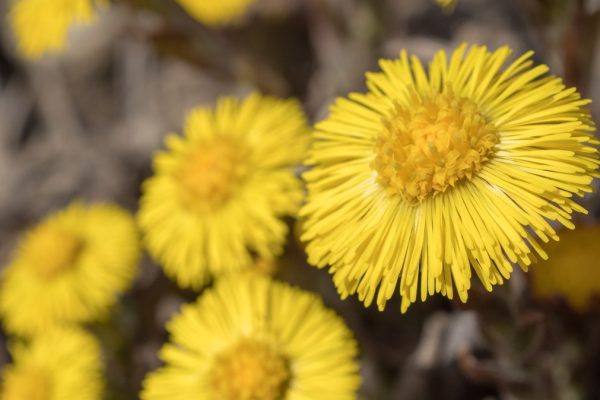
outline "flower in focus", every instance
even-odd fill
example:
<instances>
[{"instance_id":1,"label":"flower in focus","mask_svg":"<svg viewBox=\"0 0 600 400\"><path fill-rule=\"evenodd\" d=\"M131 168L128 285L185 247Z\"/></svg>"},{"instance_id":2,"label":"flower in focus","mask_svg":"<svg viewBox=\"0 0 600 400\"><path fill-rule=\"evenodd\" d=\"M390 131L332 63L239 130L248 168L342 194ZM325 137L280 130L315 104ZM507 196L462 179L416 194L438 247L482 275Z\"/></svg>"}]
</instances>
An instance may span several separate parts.
<instances>
[{"instance_id":1,"label":"flower in focus","mask_svg":"<svg viewBox=\"0 0 600 400\"><path fill-rule=\"evenodd\" d=\"M18 49L23 56L32 59L38 59L46 53L60 51L65 48L69 31L72 26L92 23L95 16L97 7L107 1L103 0L15 0L9 14L9 19L17 44Z\"/></svg>"},{"instance_id":2,"label":"flower in focus","mask_svg":"<svg viewBox=\"0 0 600 400\"><path fill-rule=\"evenodd\" d=\"M321 268L328 265L342 298L357 292L367 307L375 300L381 310L398 286L403 313L416 298L419 290L422 301L437 292L451 299L455 290L461 300L466 301L473 270L487 290L509 278L514 262L525 269L539 257L547 257L540 243L559 239L549 220L573 229L572 212L587 212L572 198L590 192L592 179L597 176L598 156L587 104L573 88L567 89L559 78L547 74L548 66L533 66L530 51L504 67L511 53L507 46L490 53L485 47L462 45L448 57L444 51L438 52L426 70L418 58L402 53L398 60L380 60L382 72L367 74L368 94L354 93L335 102L328 118L318 124L308 162L314 167L304 175L308 185L308 199L301 212L309 262Z\"/></svg>"},{"instance_id":3,"label":"flower in focus","mask_svg":"<svg viewBox=\"0 0 600 400\"><path fill-rule=\"evenodd\" d=\"M27 336L45 331L52 326L92 321L102 317L117 300L117 295L130 286L135 275L140 253L140 246L134 219L129 213L114 205L95 205L86 207L76 202L65 209L51 215L29 231L20 245L10 265L5 270L0 289L0 314L9 332Z\"/></svg>"},{"instance_id":4,"label":"flower in focus","mask_svg":"<svg viewBox=\"0 0 600 400\"><path fill-rule=\"evenodd\" d=\"M51 329L37 336L28 344L16 343L12 346L11 351L13 362L2 370L0 389L0 399L5 400L101 400L103 388L102 377L102 359L100 347L95 338L82 330Z\"/></svg>"},{"instance_id":5,"label":"flower in focus","mask_svg":"<svg viewBox=\"0 0 600 400\"><path fill-rule=\"evenodd\" d=\"M437 4L441 7L444 12L448 12L448 13L452 12L455 8L458 2L458 0L435 0Z\"/></svg>"},{"instance_id":6,"label":"flower in focus","mask_svg":"<svg viewBox=\"0 0 600 400\"><path fill-rule=\"evenodd\" d=\"M205 24L211 26L222 26L235 21L244 15L255 0L231 0L209 1L187 0L176 0L192 17Z\"/></svg>"},{"instance_id":7,"label":"flower in focus","mask_svg":"<svg viewBox=\"0 0 600 400\"><path fill-rule=\"evenodd\" d=\"M600 226L582 226L573 231L567 231L561 234L560 241L552 243L547 249L549 259L532 269L531 276L533 294L538 298L544 298L557 295L563 296L572 308L580 312L586 311L590 305L593 298L600 295L600 274L598 274L598 261L600 257L600 249L597 242L600 237Z\"/></svg>"},{"instance_id":8,"label":"flower in focus","mask_svg":"<svg viewBox=\"0 0 600 400\"><path fill-rule=\"evenodd\" d=\"M144 183L139 215L139 219L150 254L161 263L167 275L175 279L180 286L198 288L206 283L210 275L252 266L255 258L271 259L281 251L287 232L287 226L282 217L295 215L303 198L302 186L293 169L304 157L308 141L306 121L298 102L293 100L285 101L254 94L242 101L228 97L220 100L214 110L199 108L188 114L183 136L172 134L166 138L167 151L160 152L154 159L155 175Z\"/></svg>"},{"instance_id":9,"label":"flower in focus","mask_svg":"<svg viewBox=\"0 0 600 400\"><path fill-rule=\"evenodd\" d=\"M171 335L171 343L165 345L160 353L165 366L147 376L141 396L142 400L208 399L231 400L281 400L304 399L309 400L354 399L360 380L356 358L357 346L350 331L334 312L325 308L317 296L258 275L257 274L232 274L217 281L215 287L206 291L195 304L184 306L180 314L172 319L166 327Z\"/></svg>"}]
</instances>

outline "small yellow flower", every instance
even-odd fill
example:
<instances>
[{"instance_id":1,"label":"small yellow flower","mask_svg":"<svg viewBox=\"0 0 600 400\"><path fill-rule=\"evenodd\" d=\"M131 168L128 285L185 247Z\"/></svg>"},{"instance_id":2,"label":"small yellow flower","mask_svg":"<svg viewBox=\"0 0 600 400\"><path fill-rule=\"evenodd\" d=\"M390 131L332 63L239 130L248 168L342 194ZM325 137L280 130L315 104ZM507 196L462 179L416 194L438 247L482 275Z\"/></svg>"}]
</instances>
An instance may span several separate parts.
<instances>
[{"instance_id":1,"label":"small yellow flower","mask_svg":"<svg viewBox=\"0 0 600 400\"><path fill-rule=\"evenodd\" d=\"M192 17L205 24L211 26L222 26L236 21L246 13L255 0L221 0L217 1L193 0L176 0Z\"/></svg>"},{"instance_id":2,"label":"small yellow flower","mask_svg":"<svg viewBox=\"0 0 600 400\"><path fill-rule=\"evenodd\" d=\"M154 161L155 175L144 183L139 216L147 247L151 255L161 263L166 273L184 287L199 288L206 283L210 275L252 266L254 257L270 259L281 251L287 232L287 226L282 217L295 215L303 198L302 186L293 169L304 157L308 141L306 121L298 102L293 100L285 101L254 94L242 101L232 98L221 98L214 111L200 107L192 111L187 118L183 137L172 133L166 139L167 150L158 154Z\"/></svg>"},{"instance_id":3,"label":"small yellow flower","mask_svg":"<svg viewBox=\"0 0 600 400\"><path fill-rule=\"evenodd\" d=\"M451 13L455 8L458 2L458 0L435 0L437 4L441 7L444 12Z\"/></svg>"},{"instance_id":4,"label":"small yellow flower","mask_svg":"<svg viewBox=\"0 0 600 400\"><path fill-rule=\"evenodd\" d=\"M488 290L508 279L515 263L525 269L539 257L547 257L539 242L559 239L549 220L574 229L570 213L587 211L573 200L591 191L591 181L598 176L598 156L587 104L573 88L567 89L559 78L547 75L548 66L533 66L530 51L503 68L511 53L507 46L490 53L485 47L462 45L449 56L443 50L437 53L426 71L419 59L403 52L398 60L380 60L381 73L367 73L368 94L353 93L336 101L329 117L317 125L314 144L308 162L315 167L304 175L308 185L308 199L300 214L303 219L303 235L310 263L321 268L329 265L335 283L342 297L358 292L360 299L368 306L375 300L381 310L398 286L402 299L402 312L416 299L418 290L422 300L437 292L452 299L455 288L461 301L466 301L473 270Z\"/></svg>"},{"instance_id":5,"label":"small yellow flower","mask_svg":"<svg viewBox=\"0 0 600 400\"><path fill-rule=\"evenodd\" d=\"M600 238L600 225L594 226L582 226L573 231L567 231L561 234L560 241L551 243L547 250L550 259L531 269L532 290L536 298L544 298L556 295L563 296L572 308L580 312L586 311L594 297L600 296L600 275L598 271L598 261L600 257L600 248L597 243Z\"/></svg>"},{"instance_id":6,"label":"small yellow flower","mask_svg":"<svg viewBox=\"0 0 600 400\"><path fill-rule=\"evenodd\" d=\"M68 32L72 26L77 25L90 24L94 19L98 5L106 3L106 0L15 0L8 16L16 40L18 49L25 58L37 59L47 53L62 51L66 46Z\"/></svg>"},{"instance_id":7,"label":"small yellow flower","mask_svg":"<svg viewBox=\"0 0 600 400\"><path fill-rule=\"evenodd\" d=\"M196 303L184 306L181 313L172 319L167 326L172 342L164 346L160 354L166 365L150 374L143 383L142 400L208 399L231 400L354 400L360 381L356 359L357 346L350 331L334 312L325 308L317 296L258 275L241 273L230 275L217 281L216 286L206 291Z\"/></svg>"},{"instance_id":8,"label":"small yellow flower","mask_svg":"<svg viewBox=\"0 0 600 400\"><path fill-rule=\"evenodd\" d=\"M73 203L67 208L49 216L38 225L30 230L20 245L11 263L6 269L0 285L0 314L8 331L25 336L45 332L51 326L93 321L103 316L116 301L118 294L128 288L134 278L140 254L140 246L134 219L129 213L114 205L97 205L86 207L79 203Z\"/></svg>"},{"instance_id":9,"label":"small yellow flower","mask_svg":"<svg viewBox=\"0 0 600 400\"><path fill-rule=\"evenodd\" d=\"M101 400L103 388L102 375L102 360L100 347L94 337L81 330L50 329L41 335L37 336L27 344L15 343L11 352L13 362L2 370L0 390L0 399L5 400Z\"/></svg>"}]
</instances>

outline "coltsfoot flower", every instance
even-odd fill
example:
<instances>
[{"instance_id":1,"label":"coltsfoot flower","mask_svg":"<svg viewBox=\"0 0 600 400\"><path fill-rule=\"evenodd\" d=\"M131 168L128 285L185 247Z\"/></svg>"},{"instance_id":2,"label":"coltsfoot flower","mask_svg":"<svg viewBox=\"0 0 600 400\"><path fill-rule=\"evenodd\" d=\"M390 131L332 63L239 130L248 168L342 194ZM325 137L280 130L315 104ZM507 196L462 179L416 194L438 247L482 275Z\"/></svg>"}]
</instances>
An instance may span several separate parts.
<instances>
[{"instance_id":1,"label":"coltsfoot flower","mask_svg":"<svg viewBox=\"0 0 600 400\"><path fill-rule=\"evenodd\" d=\"M220 1L176 0L192 17L205 24L211 26L222 26L234 22L244 15L256 0L218 0Z\"/></svg>"},{"instance_id":2,"label":"coltsfoot flower","mask_svg":"<svg viewBox=\"0 0 600 400\"><path fill-rule=\"evenodd\" d=\"M8 16L11 27L17 43L17 48L24 57L32 59L37 59L47 53L62 51L66 46L69 31L72 26L89 24L95 19L97 8L101 5L105 4L107 0L14 0Z\"/></svg>"},{"instance_id":3,"label":"coltsfoot flower","mask_svg":"<svg viewBox=\"0 0 600 400\"><path fill-rule=\"evenodd\" d=\"M427 71L418 58L402 53L399 59L380 61L382 72L367 74L368 94L354 93L335 102L328 118L318 124L308 162L313 168L305 174L309 195L301 213L309 262L321 268L328 266L342 298L357 292L367 307L375 300L381 310L399 286L403 313L416 298L419 291L422 300L437 292L451 299L456 292L462 301L466 301L473 270L488 290L508 279L515 263L525 269L539 257L547 258L540 242L559 239L551 220L573 229L572 212L587 212L573 199L590 192L592 179L598 176L598 154L587 104L573 88L566 88L559 78L547 74L548 66L532 64L530 51L505 66L512 51L506 46L490 53L485 47L462 45L449 56L443 51L437 52Z\"/></svg>"},{"instance_id":4,"label":"coltsfoot flower","mask_svg":"<svg viewBox=\"0 0 600 400\"><path fill-rule=\"evenodd\" d=\"M360 381L356 359L357 345L345 324L334 312L325 308L317 296L258 275L239 273L219 279L215 287L206 291L196 303L184 306L181 312L168 323L167 328L171 335L171 342L163 347L160 354L165 366L147 376L141 396L143 400L219 399L224 400L354 400Z\"/></svg>"},{"instance_id":5,"label":"coltsfoot flower","mask_svg":"<svg viewBox=\"0 0 600 400\"><path fill-rule=\"evenodd\" d=\"M159 153L154 160L155 175L144 183L139 214L139 222L145 235L145 241L150 254L161 264L167 275L174 278L181 287L201 288L211 276L251 266L256 258L271 259L281 251L288 229L282 218L296 215L303 198L302 184L293 171L305 155L309 138L306 120L298 102L294 100L281 100L254 94L243 100L228 97L221 99L214 110L198 107L187 116L183 137L172 133L166 139L167 150Z\"/></svg>"},{"instance_id":6,"label":"coltsfoot flower","mask_svg":"<svg viewBox=\"0 0 600 400\"><path fill-rule=\"evenodd\" d=\"M582 226L573 231L561 232L560 241L551 243L547 249L549 259L532 268L531 285L534 296L541 299L553 296L562 296L573 309L580 312L585 312L590 306L595 297L600 297L600 274L598 274L598 261L600 257L600 249L598 242L600 235L600 226Z\"/></svg>"},{"instance_id":7,"label":"coltsfoot flower","mask_svg":"<svg viewBox=\"0 0 600 400\"><path fill-rule=\"evenodd\" d=\"M103 389L102 373L103 367L100 347L95 338L82 330L74 329L49 329L26 344L19 342L11 346L12 363L3 368L1 376L0 395L1 400L101 400Z\"/></svg>"},{"instance_id":8,"label":"coltsfoot flower","mask_svg":"<svg viewBox=\"0 0 600 400\"><path fill-rule=\"evenodd\" d=\"M140 244L134 217L116 205L103 204L88 206L75 202L66 208L51 215L29 231L20 244L11 263L7 267L0 283L0 315L8 332L26 336L44 332L53 326L88 322L101 318L117 300L118 295L130 286L136 273L140 252Z\"/></svg>"}]
</instances>

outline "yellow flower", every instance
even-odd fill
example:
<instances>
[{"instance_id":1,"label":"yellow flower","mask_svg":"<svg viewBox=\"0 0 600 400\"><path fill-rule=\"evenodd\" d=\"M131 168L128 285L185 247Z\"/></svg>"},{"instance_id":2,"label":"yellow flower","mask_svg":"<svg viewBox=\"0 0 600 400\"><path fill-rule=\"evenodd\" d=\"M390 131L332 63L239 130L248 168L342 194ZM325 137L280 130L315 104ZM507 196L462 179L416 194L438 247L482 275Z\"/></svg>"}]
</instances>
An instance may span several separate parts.
<instances>
[{"instance_id":1,"label":"yellow flower","mask_svg":"<svg viewBox=\"0 0 600 400\"><path fill-rule=\"evenodd\" d=\"M66 46L68 32L72 26L91 23L95 17L97 5L107 2L104 0L15 0L9 14L9 19L20 53L27 58L38 59L46 53L62 51Z\"/></svg>"},{"instance_id":2,"label":"yellow flower","mask_svg":"<svg viewBox=\"0 0 600 400\"><path fill-rule=\"evenodd\" d=\"M532 269L532 291L536 297L541 298L557 295L563 296L574 310L584 312L588 308L592 299L600 294L600 274L598 274L598 261L600 257L600 248L597 241L600 237L600 225L594 226L581 226L576 230L562 233L560 241L551 244L547 250L549 259Z\"/></svg>"},{"instance_id":3,"label":"yellow flower","mask_svg":"<svg viewBox=\"0 0 600 400\"><path fill-rule=\"evenodd\" d=\"M448 12L448 13L452 12L455 8L458 2L458 0L435 0L437 4L441 7L444 12Z\"/></svg>"},{"instance_id":4,"label":"yellow flower","mask_svg":"<svg viewBox=\"0 0 600 400\"><path fill-rule=\"evenodd\" d=\"M360 383L356 359L357 347L350 331L334 312L325 308L317 296L258 275L241 273L230 275L217 281L215 287L206 291L196 303L184 306L180 314L173 318L166 327L171 335L171 343L165 345L160 354L166 365L146 377L141 396L143 400L209 399L230 400L335 400L355 399L355 393Z\"/></svg>"},{"instance_id":5,"label":"yellow flower","mask_svg":"<svg viewBox=\"0 0 600 400\"><path fill-rule=\"evenodd\" d=\"M287 232L287 225L280 217L295 215L303 197L301 181L294 174L293 167L300 163L305 154L308 138L305 118L297 101L289 100L285 101L254 94L243 101L232 98L221 98L214 111L200 107L188 114L183 136L172 134L166 138L167 151L159 153L154 160L155 175L144 183L139 218L149 252L161 263L166 273L177 281L180 286L198 288L206 283L210 275L247 267L253 264L253 257L270 259L281 251Z\"/></svg>"},{"instance_id":6,"label":"yellow flower","mask_svg":"<svg viewBox=\"0 0 600 400\"><path fill-rule=\"evenodd\" d=\"M556 221L572 229L571 213L586 211L571 198L590 192L599 161L587 104L574 89L566 89L559 78L547 75L546 65L533 66L530 51L503 68L512 51L507 46L490 53L485 47L462 45L448 57L443 50L437 53L426 71L418 58L402 53L398 60L380 60L382 72L366 74L369 92L338 99L332 107L330 116L318 125L308 163L315 167L305 174L309 192L306 204L301 212L309 262L321 268L328 265L342 298L357 292L367 307L375 300L381 310L398 286L402 298L401 311L416 301L418 290L422 300L437 292L452 299L455 288L461 300L466 301L473 269L487 290L509 278L514 262L524 269L539 257L547 258L539 242L559 239L549 221Z\"/></svg>"},{"instance_id":7,"label":"yellow flower","mask_svg":"<svg viewBox=\"0 0 600 400\"><path fill-rule=\"evenodd\" d=\"M193 0L176 0L192 17L205 24L211 26L222 26L228 24L237 20L246 13L255 0L221 0L217 1Z\"/></svg>"},{"instance_id":8,"label":"yellow flower","mask_svg":"<svg viewBox=\"0 0 600 400\"><path fill-rule=\"evenodd\" d=\"M12 348L13 362L2 370L2 382L0 388L0 399L5 400L92 400L101 399L103 390L101 351L99 345L93 336L81 330L51 329L36 337L28 344L16 343Z\"/></svg>"},{"instance_id":9,"label":"yellow flower","mask_svg":"<svg viewBox=\"0 0 600 400\"><path fill-rule=\"evenodd\" d=\"M97 205L86 207L76 202L65 209L51 215L29 231L17 250L13 260L4 273L0 288L0 314L8 331L22 336L45 332L49 327L91 321L102 317L117 300L117 294L128 288L134 278L140 253L140 247L134 219L129 213L114 205Z\"/></svg>"}]
</instances>

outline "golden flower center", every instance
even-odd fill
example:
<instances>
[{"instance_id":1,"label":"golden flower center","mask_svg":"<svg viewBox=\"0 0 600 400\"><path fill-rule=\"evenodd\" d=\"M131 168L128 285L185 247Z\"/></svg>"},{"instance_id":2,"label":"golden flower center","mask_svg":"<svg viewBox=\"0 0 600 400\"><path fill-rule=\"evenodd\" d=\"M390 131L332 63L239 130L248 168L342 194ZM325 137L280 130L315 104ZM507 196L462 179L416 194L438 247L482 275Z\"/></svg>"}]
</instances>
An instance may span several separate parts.
<instances>
[{"instance_id":1,"label":"golden flower center","mask_svg":"<svg viewBox=\"0 0 600 400\"><path fill-rule=\"evenodd\" d=\"M290 378L290 371L286 359L270 346L262 342L251 339L244 339L236 345L220 353L215 359L211 375L211 385L213 393L213 398L221 400L283 400Z\"/></svg>"},{"instance_id":2,"label":"golden flower center","mask_svg":"<svg viewBox=\"0 0 600 400\"><path fill-rule=\"evenodd\" d=\"M49 400L51 397L51 390L49 377L41 371L30 369L12 369L6 372L4 378L4 384L2 390L2 394L0 397L4 400Z\"/></svg>"},{"instance_id":3,"label":"golden flower center","mask_svg":"<svg viewBox=\"0 0 600 400\"><path fill-rule=\"evenodd\" d=\"M46 226L37 231L30 237L29 245L29 258L28 262L35 270L40 277L47 279L53 278L74 267L84 245L83 241L71 233L52 227Z\"/></svg>"},{"instance_id":4,"label":"golden flower center","mask_svg":"<svg viewBox=\"0 0 600 400\"><path fill-rule=\"evenodd\" d=\"M385 129L377 140L375 148L376 156L372 165L378 175L378 182L391 194L398 194L411 203L420 202L433 195L446 190L465 178L471 179L491 155L491 151L499 140L497 130L494 125L487 121L474 101L451 93L441 93L427 98L415 98L409 107L396 107L394 114L385 123Z\"/></svg>"},{"instance_id":5,"label":"golden flower center","mask_svg":"<svg viewBox=\"0 0 600 400\"><path fill-rule=\"evenodd\" d=\"M200 206L213 206L221 204L230 197L238 183L245 175L247 169L243 152L239 145L227 140L219 139L205 144L189 155L187 160L183 163L178 177L183 189L183 200L189 207Z\"/></svg>"}]
</instances>

